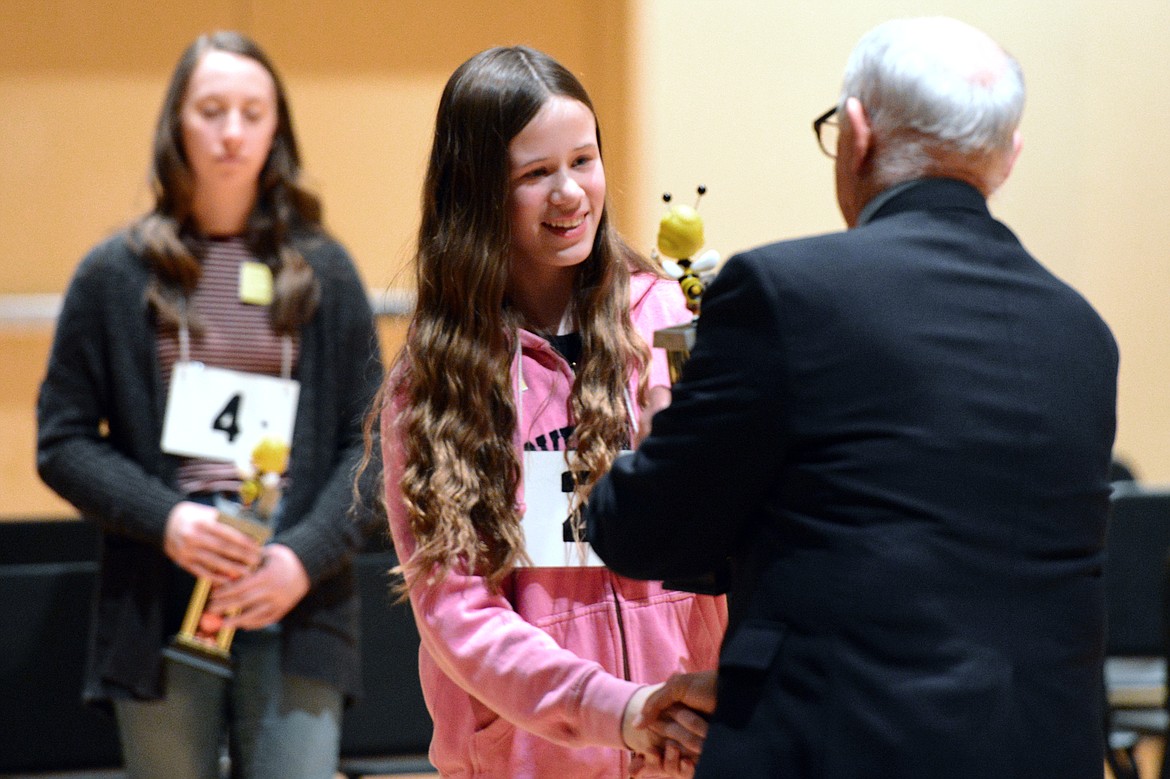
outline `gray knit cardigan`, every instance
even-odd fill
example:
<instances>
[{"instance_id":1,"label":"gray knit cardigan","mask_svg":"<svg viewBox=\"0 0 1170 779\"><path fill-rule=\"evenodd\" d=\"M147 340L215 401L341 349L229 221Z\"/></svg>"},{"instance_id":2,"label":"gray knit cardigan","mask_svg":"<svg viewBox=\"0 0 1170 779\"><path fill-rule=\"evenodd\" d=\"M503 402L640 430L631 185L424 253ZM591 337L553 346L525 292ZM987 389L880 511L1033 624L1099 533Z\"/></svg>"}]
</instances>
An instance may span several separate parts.
<instances>
[{"instance_id":1,"label":"gray knit cardigan","mask_svg":"<svg viewBox=\"0 0 1170 779\"><path fill-rule=\"evenodd\" d=\"M177 458L160 451L160 440L167 388L162 385L155 344L155 321L144 296L150 275L146 262L131 249L123 232L98 245L82 260L66 293L38 403L37 465L42 480L100 527L100 574L91 627L83 699L94 703L125 695L148 699L163 695L161 652L174 626L166 624L167 604L180 577L162 550L166 517L183 496L176 487ZM282 620L282 670L332 684L352 700L360 689L358 602L352 559L374 519L367 513L358 521L350 513L353 471L362 451L361 421L382 378L382 366L370 305L351 259L340 245L324 235L311 235L297 242L320 283L320 309L302 328L299 363L294 375L301 387L280 532L272 539L293 549L312 581L309 594Z\"/></svg>"}]
</instances>

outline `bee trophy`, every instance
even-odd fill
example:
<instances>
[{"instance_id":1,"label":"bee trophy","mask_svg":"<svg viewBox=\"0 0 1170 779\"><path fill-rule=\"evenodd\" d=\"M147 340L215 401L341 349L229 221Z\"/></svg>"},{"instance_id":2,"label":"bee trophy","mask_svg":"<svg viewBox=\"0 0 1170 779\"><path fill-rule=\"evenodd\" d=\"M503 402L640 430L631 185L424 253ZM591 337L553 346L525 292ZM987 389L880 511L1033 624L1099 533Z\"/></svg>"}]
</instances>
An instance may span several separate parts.
<instances>
[{"instance_id":1,"label":"bee trophy","mask_svg":"<svg viewBox=\"0 0 1170 779\"><path fill-rule=\"evenodd\" d=\"M695 341L696 326L699 316L703 291L714 273L720 258L717 251L710 248L695 260L691 259L704 245L703 221L697 210L698 200L706 193L706 187L701 185L697 189L698 196L694 207L681 204L671 205L672 196L668 193L663 194L663 200L668 206L668 212L660 219L656 250L652 254L660 263L667 274L678 280L693 316L690 321L655 331L653 346L666 349L672 385L678 381ZM663 582L664 586L671 589L713 595L726 593L730 584L730 567L727 565L709 573L691 578Z\"/></svg>"},{"instance_id":2,"label":"bee trophy","mask_svg":"<svg viewBox=\"0 0 1170 779\"><path fill-rule=\"evenodd\" d=\"M272 518L281 497L281 478L287 467L289 448L285 442L266 437L256 445L251 454L251 461L240 468L243 479L239 491L239 504L222 498L217 499L218 520L253 538L259 545L264 543L273 535ZM230 649L236 628L225 625L223 615L207 610L207 604L213 585L209 578L199 577L196 582L179 631L163 654L170 659L226 677L232 676Z\"/></svg>"},{"instance_id":3,"label":"bee trophy","mask_svg":"<svg viewBox=\"0 0 1170 779\"><path fill-rule=\"evenodd\" d=\"M698 200L706 193L706 186L700 185L697 189L698 196L694 207L683 204L671 204L672 196L665 192L662 199L668 206L668 212L660 219L656 250L651 255L659 261L666 273L678 281L686 299L687 307L694 315L691 321L655 331L653 346L666 349L671 381L677 382L694 343L696 325L700 312L702 294L719 261L719 253L713 249L709 249L696 259L692 259L704 244L703 221L697 210Z\"/></svg>"}]
</instances>

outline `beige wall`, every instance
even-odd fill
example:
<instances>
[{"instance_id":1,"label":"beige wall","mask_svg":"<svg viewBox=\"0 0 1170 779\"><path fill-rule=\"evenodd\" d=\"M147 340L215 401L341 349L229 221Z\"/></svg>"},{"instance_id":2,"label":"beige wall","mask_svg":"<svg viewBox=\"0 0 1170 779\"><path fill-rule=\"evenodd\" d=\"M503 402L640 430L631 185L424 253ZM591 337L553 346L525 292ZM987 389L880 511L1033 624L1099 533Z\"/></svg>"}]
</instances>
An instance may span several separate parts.
<instances>
[{"instance_id":1,"label":"beige wall","mask_svg":"<svg viewBox=\"0 0 1170 779\"><path fill-rule=\"evenodd\" d=\"M0 258L0 295L62 292L80 256L98 240L150 206L147 171L153 127L169 75L182 49L201 31L232 26L248 32L270 53L286 82L309 181L323 195L328 225L349 246L370 288L410 284L402 272L416 228L418 198L435 108L448 74L472 53L495 44L526 43L550 52L577 73L588 87L605 122L608 172L615 192L630 188L629 111L626 0L564 0L551 20L547 3L530 0L332 0L328 3L297 3L278 0L175 0L164 2L54 0L33 4L0 0L0 27L7 41L0 49ZM0 450L0 518L56 514L72 511L37 480L33 464L35 395L47 354L52 323L0 324L0 419L6 443Z\"/></svg>"},{"instance_id":2,"label":"beige wall","mask_svg":"<svg viewBox=\"0 0 1170 779\"><path fill-rule=\"evenodd\" d=\"M417 219L417 199L435 103L449 71L473 52L492 44L525 42L553 53L581 76L599 105L617 222L638 246L651 246L664 189L688 198L698 182L710 188L702 206L710 245L727 253L769 240L840 228L832 194L831 163L816 151L810 119L835 102L843 62L857 37L881 19L897 15L944 12L970 20L1003 42L1023 63L1030 94L1024 122L1025 150L1014 176L993 201L993 208L1052 269L1088 296L1114 328L1123 352L1118 448L1148 481L1170 481L1170 409L1167 404L1170 271L1165 259L1170 240L1170 156L1160 149L1170 132L1170 53L1162 40L1170 29L1170 6L1163 0L1131 0L1127 3L984 0L909 2L734 0L568 0L553 7L534 0L337 0L323 5L264 0L176 0L170 3L0 0L0 158L0 294L60 293L82 252L150 204L146 182L150 135L167 78L181 49L201 30L223 27L243 28L266 46L286 78L309 178L325 199L327 222L353 252L370 287L409 284L401 272ZM6 439L0 453L0 518L67 512L33 473L33 404L52 325L0 326L0 419Z\"/></svg>"},{"instance_id":3,"label":"beige wall","mask_svg":"<svg viewBox=\"0 0 1170 779\"><path fill-rule=\"evenodd\" d=\"M1022 62L1029 94L1023 125L1024 150L1012 178L993 199L992 208L1045 264L1089 298L1113 328L1122 352L1117 449L1147 481L1170 482L1170 155L1165 148L1170 134L1170 4L1162 0L1131 0L1125 3L1055 0L885 0L880 3L845 0L809 2L646 0L637 4L633 31L638 95L637 158L643 164L634 196L646 236L660 212L660 190L689 191L700 181L710 189L702 204L709 244L727 253L769 240L841 228L833 193L832 162L818 153L810 121L836 101L846 57L858 38L876 23L895 16L949 14L984 28Z\"/></svg>"},{"instance_id":4,"label":"beige wall","mask_svg":"<svg viewBox=\"0 0 1170 779\"><path fill-rule=\"evenodd\" d=\"M613 117L615 148L607 158L619 189L629 176L627 133L625 0L572 0L559 4L555 25L546 20L547 4L533 0L482 3L478 0L332 0L328 3L298 3L279 0L174 0L170 2L53 0L38 5L0 0L0 29L15 32L16 45L0 47L0 188L0 252L11 260L0 264L0 294L62 291L78 258L90 245L151 205L147 174L153 128L166 84L179 53L200 31L235 26L255 37L272 57L286 82L308 179L323 196L329 225L351 248L370 286L380 287L392 281L409 251L417 216L417 202L434 113L442 87L453 68L476 51L494 44L528 43L552 53L582 77L604 117Z\"/></svg>"}]
</instances>

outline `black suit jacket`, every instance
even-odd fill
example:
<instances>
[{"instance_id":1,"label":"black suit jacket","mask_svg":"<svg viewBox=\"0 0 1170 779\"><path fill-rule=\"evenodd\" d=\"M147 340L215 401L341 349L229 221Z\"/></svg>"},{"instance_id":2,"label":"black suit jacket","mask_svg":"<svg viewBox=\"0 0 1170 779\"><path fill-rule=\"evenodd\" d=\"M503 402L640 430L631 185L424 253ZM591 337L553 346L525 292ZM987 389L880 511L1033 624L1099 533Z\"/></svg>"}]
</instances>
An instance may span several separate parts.
<instances>
[{"instance_id":1,"label":"black suit jacket","mask_svg":"<svg viewBox=\"0 0 1170 779\"><path fill-rule=\"evenodd\" d=\"M605 562L623 574L644 578L692 577L732 563L731 622L721 655L719 701L698 773L701 777L1046 777L1099 779L1103 765L1099 691L1103 642L1102 564L1110 456L1115 428L1117 349L1109 330L1087 301L1036 262L1007 227L991 218L980 192L958 181L931 178L895 194L866 225L850 231L771 245L731 258L708 291L693 352L669 408L655 417L653 434L596 486L587 509L590 540Z\"/></svg>"}]
</instances>

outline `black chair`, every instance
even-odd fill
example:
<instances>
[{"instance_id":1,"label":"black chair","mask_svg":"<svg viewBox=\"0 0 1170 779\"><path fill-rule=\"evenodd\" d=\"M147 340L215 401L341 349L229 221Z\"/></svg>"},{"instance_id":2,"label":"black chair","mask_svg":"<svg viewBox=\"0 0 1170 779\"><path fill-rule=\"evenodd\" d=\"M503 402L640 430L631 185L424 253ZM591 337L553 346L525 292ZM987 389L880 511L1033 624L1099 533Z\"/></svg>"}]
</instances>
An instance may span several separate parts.
<instances>
[{"instance_id":1,"label":"black chair","mask_svg":"<svg viewBox=\"0 0 1170 779\"><path fill-rule=\"evenodd\" d=\"M78 521L0 521L0 625L4 626L0 650L0 757L0 774L28 771L84 771L120 768L121 756L113 718L83 704L80 699L87 640L90 604L96 581L96 531L92 525Z\"/></svg>"},{"instance_id":2,"label":"black chair","mask_svg":"<svg viewBox=\"0 0 1170 779\"><path fill-rule=\"evenodd\" d=\"M1104 674L1107 762L1117 779L1138 779L1139 773L1133 750L1141 736L1165 737L1169 723L1166 705L1166 608L1167 554L1170 549L1170 490L1152 490L1125 483L1115 485L1107 536L1107 560L1105 570L1106 603L1108 618ZM1165 779L1170 779L1170 761L1164 761L1159 774Z\"/></svg>"},{"instance_id":3,"label":"black chair","mask_svg":"<svg viewBox=\"0 0 1170 779\"><path fill-rule=\"evenodd\" d=\"M122 777L120 751L114 719L80 702L91 600L96 582L97 533L94 525L79 520L0 521L0 625L5 626L0 647L0 764L0 776L70 775ZM408 604L391 603L388 572L397 562L386 540L374 540L355 561L362 601L363 699L343 714L340 772L352 779L367 776L434 772L426 757L432 726L422 698L417 669L419 639Z\"/></svg>"},{"instance_id":4,"label":"black chair","mask_svg":"<svg viewBox=\"0 0 1170 779\"><path fill-rule=\"evenodd\" d=\"M389 570L398 563L387 538L379 537L372 540L356 563L362 603L362 666L364 695L358 703L346 711L343 719L340 772L350 779L374 775L391 775L435 772L426 757L432 733L432 724L423 699L418 674L419 638L409 604L395 603L390 591L391 581Z\"/></svg>"}]
</instances>

